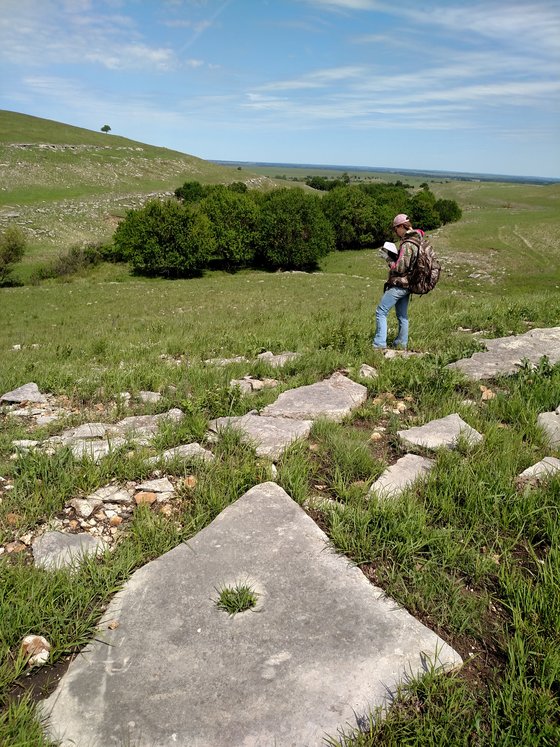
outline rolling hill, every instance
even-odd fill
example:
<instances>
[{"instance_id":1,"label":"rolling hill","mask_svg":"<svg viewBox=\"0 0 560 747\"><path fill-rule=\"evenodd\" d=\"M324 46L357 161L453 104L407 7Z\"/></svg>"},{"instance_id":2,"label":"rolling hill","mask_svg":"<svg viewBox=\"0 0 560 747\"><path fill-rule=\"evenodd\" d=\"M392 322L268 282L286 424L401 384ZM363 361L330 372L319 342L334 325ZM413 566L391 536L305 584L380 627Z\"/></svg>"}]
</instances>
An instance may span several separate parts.
<instances>
[{"instance_id":1,"label":"rolling hill","mask_svg":"<svg viewBox=\"0 0 560 747\"><path fill-rule=\"evenodd\" d=\"M118 219L129 208L138 207L150 196L172 194L174 189L187 181L194 180L208 184L244 181L250 188L269 189L277 185L273 179L238 168L217 165L191 155L49 120L0 109L0 229L10 221L20 225L26 232L30 248L29 257L39 259L83 241L103 240L111 235Z\"/></svg>"}]
</instances>

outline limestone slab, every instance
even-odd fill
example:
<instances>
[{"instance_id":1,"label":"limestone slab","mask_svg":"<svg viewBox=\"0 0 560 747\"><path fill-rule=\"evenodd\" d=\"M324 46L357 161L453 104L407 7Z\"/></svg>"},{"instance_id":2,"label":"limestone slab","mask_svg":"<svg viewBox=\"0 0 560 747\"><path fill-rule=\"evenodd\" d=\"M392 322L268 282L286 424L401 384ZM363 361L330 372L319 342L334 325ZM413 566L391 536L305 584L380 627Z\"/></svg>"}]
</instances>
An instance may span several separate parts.
<instances>
[{"instance_id":1,"label":"limestone slab","mask_svg":"<svg viewBox=\"0 0 560 747\"><path fill-rule=\"evenodd\" d=\"M174 459L179 458L190 460L212 461L215 458L211 451L204 449L199 443L195 443L185 444L170 448L166 450L160 455L148 459L147 462L154 464L161 461L165 463Z\"/></svg>"},{"instance_id":2,"label":"limestone slab","mask_svg":"<svg viewBox=\"0 0 560 747\"><path fill-rule=\"evenodd\" d=\"M140 491L146 491L158 493L173 492L174 490L173 485L167 477L145 481L137 485L136 489Z\"/></svg>"},{"instance_id":3,"label":"limestone slab","mask_svg":"<svg viewBox=\"0 0 560 747\"><path fill-rule=\"evenodd\" d=\"M368 494L370 497L385 498L395 498L419 480L425 479L435 464L434 460L412 454L407 454L401 458L393 465L383 472L383 473L372 485Z\"/></svg>"},{"instance_id":4,"label":"limestone slab","mask_svg":"<svg viewBox=\"0 0 560 747\"><path fill-rule=\"evenodd\" d=\"M337 372L326 380L309 385L291 389L282 393L275 402L265 407L262 412L262 416L279 417L306 420L314 420L318 418L324 418L339 422L365 401L367 397L367 389L364 385L357 383Z\"/></svg>"},{"instance_id":5,"label":"limestone slab","mask_svg":"<svg viewBox=\"0 0 560 747\"><path fill-rule=\"evenodd\" d=\"M265 483L251 489L191 540L136 571L110 604L101 629L86 650L73 661L56 690L42 705L50 736L61 740L62 747L76 744L98 747L127 744L143 747L185 745L191 747L272 747L319 747L326 735L351 727L373 707L387 703L400 680L423 673L431 660L443 669L460 665L460 656L441 639L368 582L359 569L329 548L325 534L276 483ZM247 583L259 595L256 608L231 617L216 606L219 588Z\"/></svg>"},{"instance_id":6,"label":"limestone slab","mask_svg":"<svg viewBox=\"0 0 560 747\"><path fill-rule=\"evenodd\" d=\"M257 355L257 359L261 360L276 368L282 367L287 363L298 358L300 353L294 352L284 352L276 355L271 352L273 351L266 351Z\"/></svg>"},{"instance_id":7,"label":"limestone slab","mask_svg":"<svg viewBox=\"0 0 560 747\"><path fill-rule=\"evenodd\" d=\"M176 407L167 412L154 415L142 415L130 416L121 420L111 427L109 432L124 436L131 436L135 438L139 436L147 436L156 434L164 421L177 422L181 420L184 415L182 411Z\"/></svg>"},{"instance_id":8,"label":"limestone slab","mask_svg":"<svg viewBox=\"0 0 560 747\"><path fill-rule=\"evenodd\" d=\"M46 396L41 393L36 383L30 382L9 392L4 393L0 398L0 403L4 402L11 403L17 403L30 402L43 403L47 402Z\"/></svg>"},{"instance_id":9,"label":"limestone slab","mask_svg":"<svg viewBox=\"0 0 560 747\"><path fill-rule=\"evenodd\" d=\"M396 432L403 444L409 447L417 446L432 449L444 447L451 449L455 447L460 436L465 439L472 445L479 443L483 438L481 434L466 423L458 414L454 413L443 418L430 421L425 425Z\"/></svg>"},{"instance_id":10,"label":"limestone slab","mask_svg":"<svg viewBox=\"0 0 560 747\"><path fill-rule=\"evenodd\" d=\"M87 555L94 555L102 552L105 546L101 539L92 537L89 533L72 534L56 531L52 531L44 534L33 542L32 549L35 565L47 569L53 569L77 565Z\"/></svg>"},{"instance_id":11,"label":"limestone slab","mask_svg":"<svg viewBox=\"0 0 560 747\"><path fill-rule=\"evenodd\" d=\"M69 442L69 446L74 456L78 459L90 459L95 462L107 456L113 451L119 448L127 442L124 438L115 437L109 440L79 439Z\"/></svg>"},{"instance_id":12,"label":"limestone slab","mask_svg":"<svg viewBox=\"0 0 560 747\"><path fill-rule=\"evenodd\" d=\"M87 439L104 438L110 428L108 424L97 422L89 422L65 431L59 436L63 441L68 442L77 439Z\"/></svg>"},{"instance_id":13,"label":"limestone slab","mask_svg":"<svg viewBox=\"0 0 560 747\"><path fill-rule=\"evenodd\" d=\"M526 480L534 479L538 480L552 476L560 472L560 459L552 457L545 457L545 458L523 471L518 477L521 481Z\"/></svg>"},{"instance_id":14,"label":"limestone slab","mask_svg":"<svg viewBox=\"0 0 560 747\"><path fill-rule=\"evenodd\" d=\"M460 360L448 365L447 368L461 371L472 380L489 379L499 375L509 375L517 372L525 359L535 366L546 355L552 364L560 363L560 327L534 329L525 333L501 338L479 340L488 349L484 352L477 352L467 359Z\"/></svg>"},{"instance_id":15,"label":"limestone slab","mask_svg":"<svg viewBox=\"0 0 560 747\"><path fill-rule=\"evenodd\" d=\"M560 414L557 409L553 412L540 413L537 417L537 423L544 431L550 446L555 447L560 446Z\"/></svg>"},{"instance_id":16,"label":"limestone slab","mask_svg":"<svg viewBox=\"0 0 560 747\"><path fill-rule=\"evenodd\" d=\"M239 430L255 447L257 455L274 459L279 458L285 449L297 439L305 438L309 435L313 422L309 420L302 420L296 421L290 418L280 417L269 417L250 414L242 416L221 417L209 422L210 433L217 433L229 427Z\"/></svg>"}]
</instances>

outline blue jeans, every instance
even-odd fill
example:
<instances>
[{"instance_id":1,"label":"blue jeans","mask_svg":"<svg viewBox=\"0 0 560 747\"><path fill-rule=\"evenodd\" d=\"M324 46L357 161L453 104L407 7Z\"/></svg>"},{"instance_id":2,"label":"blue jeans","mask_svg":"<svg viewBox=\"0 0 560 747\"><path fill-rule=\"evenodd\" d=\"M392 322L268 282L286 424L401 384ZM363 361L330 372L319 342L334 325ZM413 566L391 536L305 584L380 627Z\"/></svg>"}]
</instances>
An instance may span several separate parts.
<instances>
[{"instance_id":1,"label":"blue jeans","mask_svg":"<svg viewBox=\"0 0 560 747\"><path fill-rule=\"evenodd\" d=\"M395 310L398 322L398 333L393 343L393 347L401 347L406 348L408 341L408 308L410 297L410 292L406 289L395 287L390 287L384 293L376 310L376 331L373 343L374 348L385 348L387 345L387 317L391 308L395 307Z\"/></svg>"}]
</instances>

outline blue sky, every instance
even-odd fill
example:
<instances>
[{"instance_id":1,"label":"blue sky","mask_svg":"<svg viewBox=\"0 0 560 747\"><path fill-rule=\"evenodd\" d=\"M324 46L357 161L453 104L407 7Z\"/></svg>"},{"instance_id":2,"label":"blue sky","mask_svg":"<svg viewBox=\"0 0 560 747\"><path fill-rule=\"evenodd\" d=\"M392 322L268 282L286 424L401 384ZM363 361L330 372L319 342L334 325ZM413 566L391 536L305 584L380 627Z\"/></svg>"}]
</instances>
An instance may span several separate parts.
<instances>
[{"instance_id":1,"label":"blue sky","mask_svg":"<svg viewBox=\"0 0 560 747\"><path fill-rule=\"evenodd\" d=\"M560 177L560 1L531 2L491 0L391 0L2 0L0 26L0 107L97 130L107 123L115 134L211 159L351 165Z\"/></svg>"}]
</instances>

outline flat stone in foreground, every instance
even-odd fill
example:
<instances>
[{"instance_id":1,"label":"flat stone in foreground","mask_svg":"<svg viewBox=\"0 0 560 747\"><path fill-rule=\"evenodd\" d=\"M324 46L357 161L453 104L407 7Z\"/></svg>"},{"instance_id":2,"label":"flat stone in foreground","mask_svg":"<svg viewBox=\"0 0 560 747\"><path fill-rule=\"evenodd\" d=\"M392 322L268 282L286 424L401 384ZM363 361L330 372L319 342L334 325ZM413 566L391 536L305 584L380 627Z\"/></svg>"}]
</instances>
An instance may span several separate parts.
<instances>
[{"instance_id":1,"label":"flat stone in foreground","mask_svg":"<svg viewBox=\"0 0 560 747\"><path fill-rule=\"evenodd\" d=\"M62 747L76 744L99 747L133 744L137 747L242 747L320 747L324 737L356 726L357 720L377 705L386 704L399 681L423 672L433 659L443 668L456 667L462 661L454 650L368 582L360 570L328 547L325 534L279 486L271 482L256 486L228 508L194 538L137 571L110 603L101 632L86 650L72 662L54 694L43 703L42 713L49 718L49 735L62 740ZM219 589L241 583L250 585L259 595L256 608L231 617L215 605Z\"/></svg>"},{"instance_id":2,"label":"flat stone in foreground","mask_svg":"<svg viewBox=\"0 0 560 747\"><path fill-rule=\"evenodd\" d=\"M407 454L401 458L393 465L386 470L371 487L367 497L388 498L396 498L415 483L420 480L425 479L435 464L433 460L420 456L412 454Z\"/></svg>"},{"instance_id":3,"label":"flat stone in foreground","mask_svg":"<svg viewBox=\"0 0 560 747\"><path fill-rule=\"evenodd\" d=\"M483 439L482 435L466 423L458 414L454 413L443 418L430 421L425 425L396 432L404 445L411 447L417 446L432 449L444 447L452 449L456 446L459 437L465 438L471 445L477 444Z\"/></svg>"},{"instance_id":4,"label":"flat stone in foreground","mask_svg":"<svg viewBox=\"0 0 560 747\"><path fill-rule=\"evenodd\" d=\"M560 406L555 411L551 412L541 413L537 416L537 423L544 431L550 446L555 447L560 446Z\"/></svg>"},{"instance_id":5,"label":"flat stone in foreground","mask_svg":"<svg viewBox=\"0 0 560 747\"><path fill-rule=\"evenodd\" d=\"M314 420L321 417L339 422L367 399L367 389L364 385L357 383L337 372L327 379L317 383L288 390L282 393L275 402L265 407L262 412L262 416L281 417L304 420Z\"/></svg>"},{"instance_id":6,"label":"flat stone in foreground","mask_svg":"<svg viewBox=\"0 0 560 747\"><path fill-rule=\"evenodd\" d=\"M55 531L46 533L33 542L32 549L35 565L50 570L79 564L85 555L95 555L103 551L105 546L102 540L94 537L87 533L72 534Z\"/></svg>"},{"instance_id":7,"label":"flat stone in foreground","mask_svg":"<svg viewBox=\"0 0 560 747\"><path fill-rule=\"evenodd\" d=\"M254 445L258 456L278 459L286 448L297 439L306 438L309 434L313 423L307 420L295 421L289 418L260 416L249 413L243 416L220 417L209 423L210 433L218 433L229 427L239 430L244 435L246 439Z\"/></svg>"},{"instance_id":8,"label":"flat stone in foreground","mask_svg":"<svg viewBox=\"0 0 560 747\"><path fill-rule=\"evenodd\" d=\"M499 375L509 375L518 371L524 359L528 360L531 364L536 365L543 356L547 356L552 364L560 363L560 327L534 329L522 334L493 339L482 339L481 342L487 347L487 352L480 352L473 354L470 358L457 361L447 366L447 368L460 370L472 380L489 379Z\"/></svg>"},{"instance_id":9,"label":"flat stone in foreground","mask_svg":"<svg viewBox=\"0 0 560 747\"><path fill-rule=\"evenodd\" d=\"M0 398L0 403L6 402L9 403L21 403L26 402L43 403L47 402L46 396L41 393L36 383L30 382L14 390L3 394Z\"/></svg>"}]
</instances>

